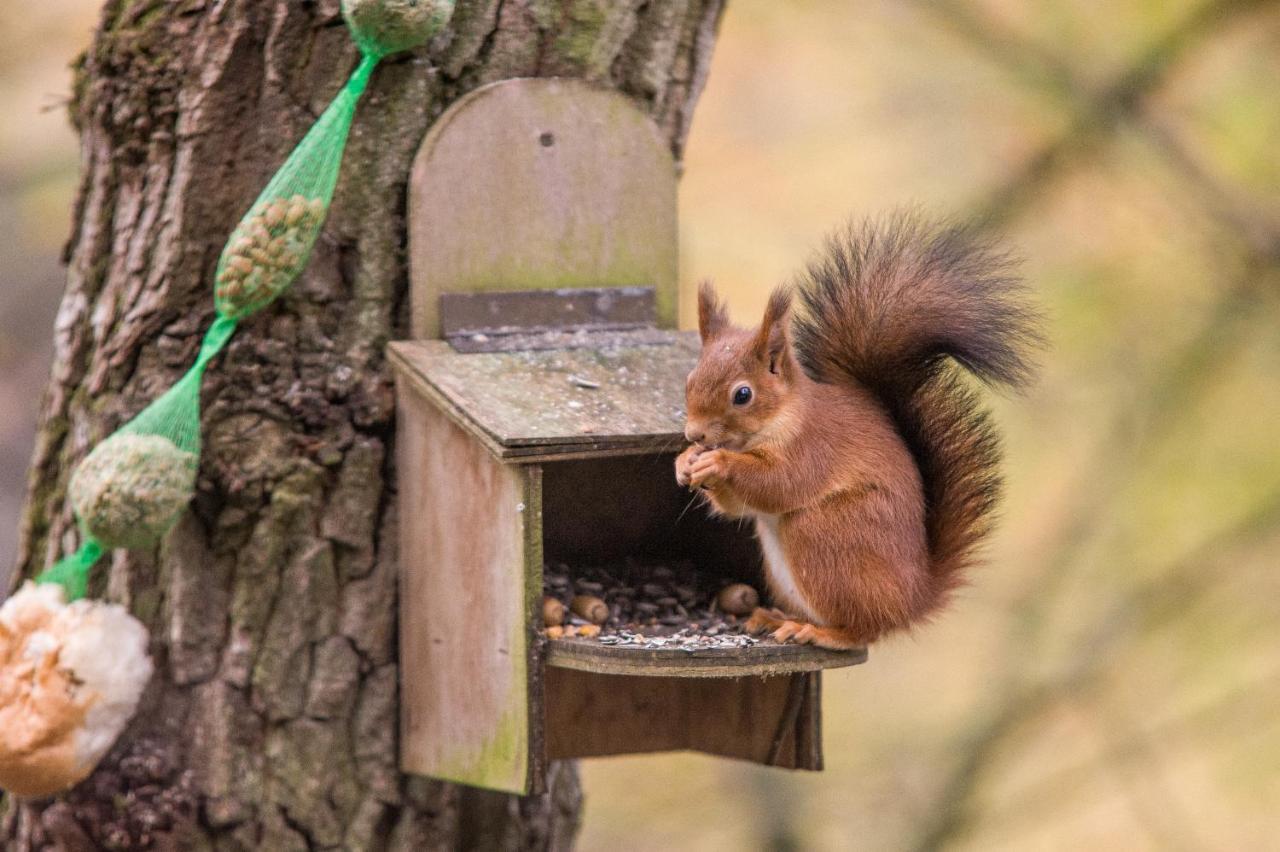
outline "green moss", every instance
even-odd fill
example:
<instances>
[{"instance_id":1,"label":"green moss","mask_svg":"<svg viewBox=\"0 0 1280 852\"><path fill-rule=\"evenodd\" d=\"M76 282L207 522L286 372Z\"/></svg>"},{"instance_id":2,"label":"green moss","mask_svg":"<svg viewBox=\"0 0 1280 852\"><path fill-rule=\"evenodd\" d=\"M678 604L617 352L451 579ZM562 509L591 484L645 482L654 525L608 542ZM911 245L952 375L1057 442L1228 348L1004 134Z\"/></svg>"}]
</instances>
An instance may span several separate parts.
<instances>
[{"instance_id":1,"label":"green moss","mask_svg":"<svg viewBox=\"0 0 1280 852\"><path fill-rule=\"evenodd\" d=\"M152 2L140 12L134 14L133 19L133 27L138 30L143 30L160 18L165 13L165 4L160 2Z\"/></svg>"},{"instance_id":2,"label":"green moss","mask_svg":"<svg viewBox=\"0 0 1280 852\"><path fill-rule=\"evenodd\" d=\"M587 76L592 76L592 61L609 17L599 0L577 0L568 5L565 14L566 24L555 40L555 51L561 60L577 68Z\"/></svg>"},{"instance_id":3,"label":"green moss","mask_svg":"<svg viewBox=\"0 0 1280 852\"><path fill-rule=\"evenodd\" d=\"M162 594L160 588L153 587L139 590L134 596L131 605L132 612L144 625L159 625L161 621Z\"/></svg>"},{"instance_id":4,"label":"green moss","mask_svg":"<svg viewBox=\"0 0 1280 852\"><path fill-rule=\"evenodd\" d=\"M460 749L442 759L438 773L441 778L462 783L502 786L513 788L527 784L528 748L528 725L526 707L511 707L500 717L491 736L476 748Z\"/></svg>"},{"instance_id":5,"label":"green moss","mask_svg":"<svg viewBox=\"0 0 1280 852\"><path fill-rule=\"evenodd\" d=\"M529 633L528 621L541 598L541 546L538 526L528 521L541 512L540 489L527 479L524 491L527 512L525 525L526 573L523 600L527 618L518 619L511 625L506 646L511 649L510 692L507 697L508 706L499 717L489 737L477 746L457 749L442 759L438 775L443 778L464 783L479 783L509 789L526 788L529 783L528 653Z\"/></svg>"}]
</instances>

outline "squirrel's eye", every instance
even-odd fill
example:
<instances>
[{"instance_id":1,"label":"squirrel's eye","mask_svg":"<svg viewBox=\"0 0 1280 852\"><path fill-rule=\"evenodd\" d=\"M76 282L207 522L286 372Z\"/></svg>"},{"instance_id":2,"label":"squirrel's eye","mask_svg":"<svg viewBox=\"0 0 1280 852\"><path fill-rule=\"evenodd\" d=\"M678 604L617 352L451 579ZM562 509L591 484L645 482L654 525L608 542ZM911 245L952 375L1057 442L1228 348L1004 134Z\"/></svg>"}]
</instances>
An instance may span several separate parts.
<instances>
[{"instance_id":1,"label":"squirrel's eye","mask_svg":"<svg viewBox=\"0 0 1280 852\"><path fill-rule=\"evenodd\" d=\"M734 405L740 406L745 405L751 401L753 395L750 387L745 385L735 389L732 400Z\"/></svg>"}]
</instances>

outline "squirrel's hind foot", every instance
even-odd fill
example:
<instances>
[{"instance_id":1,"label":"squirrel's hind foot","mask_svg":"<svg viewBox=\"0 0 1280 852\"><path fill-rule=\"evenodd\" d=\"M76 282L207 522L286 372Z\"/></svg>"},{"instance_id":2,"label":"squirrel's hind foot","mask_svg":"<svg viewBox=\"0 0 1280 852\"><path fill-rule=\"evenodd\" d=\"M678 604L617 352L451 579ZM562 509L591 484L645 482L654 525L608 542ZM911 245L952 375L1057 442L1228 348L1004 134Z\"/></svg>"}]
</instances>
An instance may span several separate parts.
<instances>
[{"instance_id":1,"label":"squirrel's hind foot","mask_svg":"<svg viewBox=\"0 0 1280 852\"><path fill-rule=\"evenodd\" d=\"M768 632L776 631L780 626L790 620L788 616L777 608L769 609L758 606L744 624L745 631L752 635L758 635Z\"/></svg>"},{"instance_id":2,"label":"squirrel's hind foot","mask_svg":"<svg viewBox=\"0 0 1280 852\"><path fill-rule=\"evenodd\" d=\"M803 624L791 637L792 641L802 644L811 644L817 647L829 650L844 651L861 647L867 644L850 631L838 628L822 627L811 624Z\"/></svg>"},{"instance_id":3,"label":"squirrel's hind foot","mask_svg":"<svg viewBox=\"0 0 1280 852\"><path fill-rule=\"evenodd\" d=\"M778 609L757 608L744 625L744 630L753 635L768 633L773 640L782 643L810 644L828 650L850 650L864 646L866 642L851 631L839 628L819 626L808 622L794 620Z\"/></svg>"}]
</instances>

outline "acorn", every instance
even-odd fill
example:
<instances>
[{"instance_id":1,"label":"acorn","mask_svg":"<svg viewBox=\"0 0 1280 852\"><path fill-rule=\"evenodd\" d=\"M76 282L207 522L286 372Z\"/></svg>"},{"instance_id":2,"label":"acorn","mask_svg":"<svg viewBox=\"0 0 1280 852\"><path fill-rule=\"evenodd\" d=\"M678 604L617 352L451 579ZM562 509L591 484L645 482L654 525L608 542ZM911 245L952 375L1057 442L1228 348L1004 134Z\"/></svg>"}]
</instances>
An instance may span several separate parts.
<instances>
[{"instance_id":1,"label":"acorn","mask_svg":"<svg viewBox=\"0 0 1280 852\"><path fill-rule=\"evenodd\" d=\"M609 609L606 603L599 598L591 595L578 595L572 599L570 608L573 613L595 625L603 624L609 618Z\"/></svg>"},{"instance_id":2,"label":"acorn","mask_svg":"<svg viewBox=\"0 0 1280 852\"><path fill-rule=\"evenodd\" d=\"M758 607L760 602L759 595L755 588L747 584L741 583L734 583L723 588L716 597L716 605L721 611L733 615L741 616L748 615Z\"/></svg>"},{"instance_id":3,"label":"acorn","mask_svg":"<svg viewBox=\"0 0 1280 852\"><path fill-rule=\"evenodd\" d=\"M564 623L566 612L566 608L563 603L554 597L547 596L543 598L542 606L543 620L545 626L550 627L560 626Z\"/></svg>"}]
</instances>

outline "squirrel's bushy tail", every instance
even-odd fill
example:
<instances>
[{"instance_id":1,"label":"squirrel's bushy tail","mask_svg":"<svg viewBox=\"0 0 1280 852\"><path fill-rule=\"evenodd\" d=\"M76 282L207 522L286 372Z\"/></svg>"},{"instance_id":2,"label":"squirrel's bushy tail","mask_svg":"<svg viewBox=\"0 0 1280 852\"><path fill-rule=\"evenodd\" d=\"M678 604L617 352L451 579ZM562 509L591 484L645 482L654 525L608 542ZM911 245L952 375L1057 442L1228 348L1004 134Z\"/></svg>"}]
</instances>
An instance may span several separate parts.
<instances>
[{"instance_id":1,"label":"squirrel's bushy tail","mask_svg":"<svg viewBox=\"0 0 1280 852\"><path fill-rule=\"evenodd\" d=\"M962 581L964 569L974 560L976 548L988 532L1001 488L999 439L990 418L953 364L960 365L989 385L1017 387L1028 381L1033 370L1026 353L1040 343L1037 312L1031 308L1008 255L999 252L973 228L946 223L930 224L910 212L847 227L830 238L823 253L809 265L797 284L801 308L794 320L795 349L803 366L814 379L825 382L853 381L873 392L889 412L920 467L925 490L927 534L938 600Z\"/></svg>"}]
</instances>

